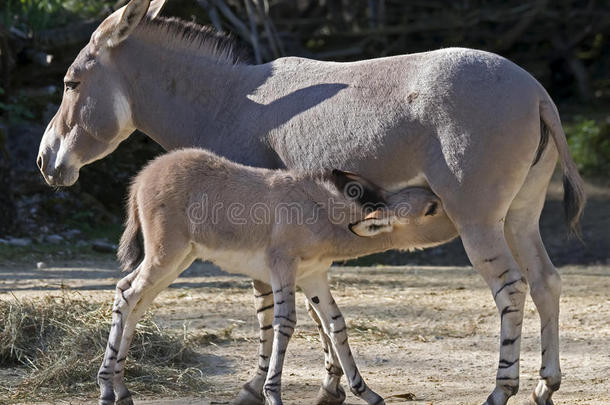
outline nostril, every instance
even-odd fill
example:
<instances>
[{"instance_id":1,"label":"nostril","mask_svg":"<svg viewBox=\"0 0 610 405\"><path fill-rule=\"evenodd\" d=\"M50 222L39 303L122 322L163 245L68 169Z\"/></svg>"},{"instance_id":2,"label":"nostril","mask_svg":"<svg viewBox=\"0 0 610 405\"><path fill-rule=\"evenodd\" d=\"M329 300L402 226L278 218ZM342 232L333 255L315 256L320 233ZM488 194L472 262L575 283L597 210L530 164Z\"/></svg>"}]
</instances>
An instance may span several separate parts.
<instances>
[{"instance_id":1,"label":"nostril","mask_svg":"<svg viewBox=\"0 0 610 405\"><path fill-rule=\"evenodd\" d=\"M37 165L40 170L42 170L43 166L43 159L41 155L39 155L37 159Z\"/></svg>"}]
</instances>

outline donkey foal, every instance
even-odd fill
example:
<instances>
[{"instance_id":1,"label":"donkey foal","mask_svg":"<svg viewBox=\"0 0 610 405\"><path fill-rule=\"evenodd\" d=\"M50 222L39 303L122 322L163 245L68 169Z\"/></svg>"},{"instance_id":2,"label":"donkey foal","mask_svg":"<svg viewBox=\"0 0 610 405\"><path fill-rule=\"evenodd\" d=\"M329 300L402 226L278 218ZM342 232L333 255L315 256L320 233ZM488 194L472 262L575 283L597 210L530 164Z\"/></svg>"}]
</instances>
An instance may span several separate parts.
<instances>
[{"instance_id":1,"label":"donkey foal","mask_svg":"<svg viewBox=\"0 0 610 405\"><path fill-rule=\"evenodd\" d=\"M137 175L130 190L126 228L121 240L118 256L124 270L136 269L117 283L112 325L103 362L98 373L101 405L132 403L131 396L123 381L124 363L136 324L158 293L175 280L182 271L198 258L211 261L226 271L244 274L273 287L263 295L274 298L271 303L257 309L258 315L267 321L261 328L261 347L272 340L271 357L260 355L258 374L246 388L255 393L262 391L267 404L281 405L281 373L286 348L296 326L295 287L300 285L311 304L348 380L351 391L369 404L384 404L383 399L367 387L358 370L348 345L345 321L331 294L327 279L327 271L332 261L350 258L398 247L426 247L455 237L455 228L442 209L440 200L428 190L421 188L408 188L389 194L357 175L336 170L331 173L298 173L254 168L240 165L200 149L182 149L157 158ZM143 259L137 235L141 230L144 243ZM266 311L273 312L273 316L265 316Z\"/></svg>"}]
</instances>

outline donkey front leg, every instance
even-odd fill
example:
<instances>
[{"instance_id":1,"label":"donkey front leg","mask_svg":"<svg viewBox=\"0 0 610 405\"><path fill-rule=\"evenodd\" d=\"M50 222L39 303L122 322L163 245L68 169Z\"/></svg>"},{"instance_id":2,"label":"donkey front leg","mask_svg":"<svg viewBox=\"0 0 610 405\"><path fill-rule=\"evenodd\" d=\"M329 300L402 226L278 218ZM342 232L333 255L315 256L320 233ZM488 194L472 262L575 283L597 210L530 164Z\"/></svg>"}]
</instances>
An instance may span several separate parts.
<instances>
[{"instance_id":1,"label":"donkey front leg","mask_svg":"<svg viewBox=\"0 0 610 405\"><path fill-rule=\"evenodd\" d=\"M318 316L309 300L306 300L306 307L310 316L316 324L320 337L323 348L325 360L325 368L327 373L318 393L316 400L316 405L342 405L346 398L346 394L340 383L343 372L339 361L329 338L326 334L323 327L322 322Z\"/></svg>"},{"instance_id":2,"label":"donkey front leg","mask_svg":"<svg viewBox=\"0 0 610 405\"><path fill-rule=\"evenodd\" d=\"M327 278L326 272L307 279L299 284L303 289L309 301L317 314L337 356L348 381L352 393L372 405L384 405L384 399L370 389L364 381L357 367L348 343L347 328L345 321L340 311L331 294Z\"/></svg>"},{"instance_id":3,"label":"donkey front leg","mask_svg":"<svg viewBox=\"0 0 610 405\"><path fill-rule=\"evenodd\" d=\"M263 405L265 401L263 395L263 386L266 379L269 368L269 363L273 342L273 328L274 302L273 291L270 285L254 279L253 283L256 311L259 324L260 335L259 340L258 365L254 377L243 386L237 397L232 403L232 405Z\"/></svg>"},{"instance_id":4,"label":"donkey front leg","mask_svg":"<svg viewBox=\"0 0 610 405\"><path fill-rule=\"evenodd\" d=\"M274 312L273 327L274 333L272 351L266 380L263 387L263 392L267 405L282 405L281 394L281 381L283 364L287 347L296 325L297 320L295 306L295 285L296 265L293 261L285 260L275 260L271 270L271 285L273 290L274 306Z\"/></svg>"},{"instance_id":5,"label":"donkey front leg","mask_svg":"<svg viewBox=\"0 0 610 405\"><path fill-rule=\"evenodd\" d=\"M472 264L481 274L490 288L501 318L500 345L500 358L496 378L496 387L486 400L485 405L505 405L510 397L516 394L519 388L519 370L520 346L524 304L527 284L509 248L504 235L504 223L496 221L493 225L483 224L460 229L460 233L467 254Z\"/></svg>"}]
</instances>

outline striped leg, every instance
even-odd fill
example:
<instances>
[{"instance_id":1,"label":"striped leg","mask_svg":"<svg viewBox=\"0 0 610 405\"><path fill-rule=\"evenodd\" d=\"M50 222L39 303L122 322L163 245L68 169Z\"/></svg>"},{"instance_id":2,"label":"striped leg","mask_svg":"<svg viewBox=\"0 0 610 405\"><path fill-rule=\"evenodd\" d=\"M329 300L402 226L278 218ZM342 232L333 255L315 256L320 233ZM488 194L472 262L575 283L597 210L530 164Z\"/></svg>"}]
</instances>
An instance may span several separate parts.
<instances>
[{"instance_id":1,"label":"striped leg","mask_svg":"<svg viewBox=\"0 0 610 405\"><path fill-rule=\"evenodd\" d=\"M243 386L237 397L232 403L234 405L264 405L263 388L269 367L269 363L273 342L273 325L272 327L274 309L273 298L273 291L270 285L254 279L253 286L257 316L260 330L258 360L258 366L254 377Z\"/></svg>"},{"instance_id":2,"label":"striped leg","mask_svg":"<svg viewBox=\"0 0 610 405\"><path fill-rule=\"evenodd\" d=\"M271 285L273 289L274 309L273 329L274 333L273 338L272 352L269 364L269 368L263 388L263 392L267 405L282 405L281 394L281 381L283 364L287 347L297 322L295 306L295 281L296 265L293 261L275 260L271 269Z\"/></svg>"},{"instance_id":3,"label":"striped leg","mask_svg":"<svg viewBox=\"0 0 610 405\"><path fill-rule=\"evenodd\" d=\"M505 405L510 397L517 393L519 386L519 368L520 346L524 302L527 289L527 283L509 249L504 236L503 222L488 226L484 225L462 229L460 233L465 249L472 264L481 274L491 289L495 301L501 317L501 334L500 359L496 379L496 386L484 405Z\"/></svg>"},{"instance_id":4,"label":"striped leg","mask_svg":"<svg viewBox=\"0 0 610 405\"><path fill-rule=\"evenodd\" d=\"M142 293L142 286L139 280L134 280L141 269L137 270L120 280L117 284L112 316L112 324L103 361L97 375L97 381L100 388L100 392L99 405L113 405L115 401L115 396L113 388L113 380L114 368L117 361L121 341L126 320L135 305L139 300Z\"/></svg>"},{"instance_id":5,"label":"striped leg","mask_svg":"<svg viewBox=\"0 0 610 405\"><path fill-rule=\"evenodd\" d=\"M345 374L352 393L365 401L369 404L381 405L385 403L384 400L367 386L359 372L349 346L348 342L347 329L345 321L331 294L327 278L327 274L325 272L309 278L300 283L309 301L317 314L337 356Z\"/></svg>"},{"instance_id":6,"label":"striped leg","mask_svg":"<svg viewBox=\"0 0 610 405\"><path fill-rule=\"evenodd\" d=\"M316 324L324 350L326 375L317 397L316 402L317 405L340 405L345 401L346 395L344 389L341 387L340 382L343 372L340 363L332 346L332 343L324 331L321 321L310 302L306 299L306 307L310 316Z\"/></svg>"},{"instance_id":7,"label":"striped leg","mask_svg":"<svg viewBox=\"0 0 610 405\"><path fill-rule=\"evenodd\" d=\"M540 371L540 381L533 394L533 400L536 405L553 405L552 394L559 389L561 381L561 372L559 360L559 302L561 290L561 280L559 274L553 265L542 242L538 227L538 219L535 214L533 220L529 210L523 211L509 211L507 218L506 234L511 247L526 277L531 288L531 295L539 313L541 325L541 335L542 361Z\"/></svg>"},{"instance_id":8,"label":"striped leg","mask_svg":"<svg viewBox=\"0 0 610 405\"><path fill-rule=\"evenodd\" d=\"M145 312L159 293L167 288L195 259L195 255L188 255L176 269L174 272L169 272L164 277L158 278L156 284L147 286L142 295L140 300L136 304L130 315L126 318L124 329L114 370L114 389L117 399L114 405L133 405L131 394L125 385L124 378L125 365L127 354L131 344L137 324Z\"/></svg>"}]
</instances>

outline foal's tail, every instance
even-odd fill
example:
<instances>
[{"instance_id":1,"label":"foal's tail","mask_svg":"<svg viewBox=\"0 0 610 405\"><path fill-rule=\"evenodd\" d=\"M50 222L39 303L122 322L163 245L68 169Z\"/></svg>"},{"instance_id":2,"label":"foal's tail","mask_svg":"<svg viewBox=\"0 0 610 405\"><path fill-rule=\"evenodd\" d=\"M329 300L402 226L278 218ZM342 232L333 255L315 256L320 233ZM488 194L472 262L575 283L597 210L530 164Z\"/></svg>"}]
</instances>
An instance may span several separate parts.
<instances>
[{"instance_id":1,"label":"foal's tail","mask_svg":"<svg viewBox=\"0 0 610 405\"><path fill-rule=\"evenodd\" d=\"M139 235L141 226L138 213L137 194L137 189L135 183L130 187L129 194L129 198L127 204L127 218L125 224L125 229L121 237L118 250L117 257L120 263L122 271L133 271L143 259L143 250Z\"/></svg>"},{"instance_id":2,"label":"foal's tail","mask_svg":"<svg viewBox=\"0 0 610 405\"><path fill-rule=\"evenodd\" d=\"M570 154L565 133L564 133L556 106L546 91L543 89L544 95L540 102L540 116L546 128L542 128L543 131L547 129L550 133L558 150L563 173L564 197L564 207L566 219L572 233L576 235L579 239L582 239L580 223L583 213L586 200L586 196L584 190L584 183Z\"/></svg>"}]
</instances>

